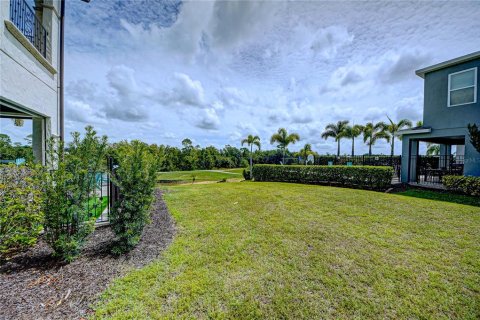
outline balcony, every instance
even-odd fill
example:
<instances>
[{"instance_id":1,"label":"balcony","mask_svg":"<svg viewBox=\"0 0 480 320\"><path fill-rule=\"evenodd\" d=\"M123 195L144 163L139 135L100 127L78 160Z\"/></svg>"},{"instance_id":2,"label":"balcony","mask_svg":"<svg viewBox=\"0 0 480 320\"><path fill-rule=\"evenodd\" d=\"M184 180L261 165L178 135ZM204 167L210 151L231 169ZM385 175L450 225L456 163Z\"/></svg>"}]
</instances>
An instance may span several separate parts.
<instances>
[{"instance_id":1,"label":"balcony","mask_svg":"<svg viewBox=\"0 0 480 320\"><path fill-rule=\"evenodd\" d=\"M36 15L34 9L24 0L10 0L10 17L11 21L22 33L44 58L46 58L47 52L47 38L48 34L40 19Z\"/></svg>"}]
</instances>

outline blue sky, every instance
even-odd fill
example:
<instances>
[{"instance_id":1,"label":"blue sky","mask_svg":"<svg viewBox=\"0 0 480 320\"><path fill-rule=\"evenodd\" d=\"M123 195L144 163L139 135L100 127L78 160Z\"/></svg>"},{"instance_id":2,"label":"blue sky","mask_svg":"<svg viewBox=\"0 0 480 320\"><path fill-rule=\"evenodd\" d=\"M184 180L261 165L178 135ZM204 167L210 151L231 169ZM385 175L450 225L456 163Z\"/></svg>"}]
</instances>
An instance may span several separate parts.
<instances>
[{"instance_id":1,"label":"blue sky","mask_svg":"<svg viewBox=\"0 0 480 320\"><path fill-rule=\"evenodd\" d=\"M290 148L295 151L308 141L319 153L336 152L335 142L321 139L320 134L327 123L345 119L357 124L385 120L387 114L394 119L408 118L416 121L422 118L423 80L414 74L415 69L480 50L480 2L303 2L243 1L192 2L140 0L120 1L93 0L88 4L78 1L67 1L66 74L66 131L80 130L89 123L114 141L124 139L140 139L150 143L179 145L182 139L188 137L196 144L221 146L228 144L239 146L240 139L250 133L261 136L264 148L271 148L268 137L280 127L300 133L301 143ZM388 146L382 142L373 148L375 153L388 153ZM344 141L342 152L349 152L350 142ZM366 151L359 138L357 153Z\"/></svg>"}]
</instances>

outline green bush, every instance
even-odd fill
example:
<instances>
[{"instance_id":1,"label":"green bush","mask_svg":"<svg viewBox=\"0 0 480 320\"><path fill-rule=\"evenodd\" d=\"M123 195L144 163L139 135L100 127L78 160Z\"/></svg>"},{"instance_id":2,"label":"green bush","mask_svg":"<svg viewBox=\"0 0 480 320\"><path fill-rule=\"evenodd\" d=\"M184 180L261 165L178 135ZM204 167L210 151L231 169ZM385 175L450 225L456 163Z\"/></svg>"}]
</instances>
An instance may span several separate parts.
<instances>
[{"instance_id":1,"label":"green bush","mask_svg":"<svg viewBox=\"0 0 480 320\"><path fill-rule=\"evenodd\" d=\"M35 168L29 168L25 166L20 166L11 165L7 166L0 166L0 261L16 253L27 249L35 244L42 228L41 225L43 218L41 207L42 196L37 175Z\"/></svg>"},{"instance_id":2,"label":"green bush","mask_svg":"<svg viewBox=\"0 0 480 320\"><path fill-rule=\"evenodd\" d=\"M442 181L445 187L449 190L473 196L480 196L480 177L458 176L444 176Z\"/></svg>"},{"instance_id":3,"label":"green bush","mask_svg":"<svg viewBox=\"0 0 480 320\"><path fill-rule=\"evenodd\" d=\"M250 171L251 170L244 169L242 173L245 180L251 180Z\"/></svg>"},{"instance_id":4,"label":"green bush","mask_svg":"<svg viewBox=\"0 0 480 320\"><path fill-rule=\"evenodd\" d=\"M115 204L110 214L110 225L117 238L117 240L112 252L119 254L131 250L140 240L144 226L148 223L150 218L149 209L153 199L153 193L155 188L157 161L153 154L149 152L147 144L135 140L130 143L126 142L122 142L115 145L113 155L118 166L112 173L112 179L120 190L120 199Z\"/></svg>"},{"instance_id":5,"label":"green bush","mask_svg":"<svg viewBox=\"0 0 480 320\"><path fill-rule=\"evenodd\" d=\"M43 209L45 216L45 221L44 225L46 240L54 251L54 255L68 262L72 261L78 254L85 239L94 229L95 217L91 217L88 211L88 199L94 189L96 173L101 170L106 158L107 139L105 136L101 138L97 137L92 127L86 127L85 137L81 140L79 132L72 133L73 140L68 146L68 152L65 151L63 142L52 139L49 144L49 149L47 153L47 166L43 171L42 186L45 197L43 204Z\"/></svg>"},{"instance_id":6,"label":"green bush","mask_svg":"<svg viewBox=\"0 0 480 320\"><path fill-rule=\"evenodd\" d=\"M315 166L293 165L284 166L276 165L255 165L253 168L253 177L255 181L289 182L313 184L326 184L353 187L372 189L386 189L390 184L394 173L392 167L376 166Z\"/></svg>"}]
</instances>

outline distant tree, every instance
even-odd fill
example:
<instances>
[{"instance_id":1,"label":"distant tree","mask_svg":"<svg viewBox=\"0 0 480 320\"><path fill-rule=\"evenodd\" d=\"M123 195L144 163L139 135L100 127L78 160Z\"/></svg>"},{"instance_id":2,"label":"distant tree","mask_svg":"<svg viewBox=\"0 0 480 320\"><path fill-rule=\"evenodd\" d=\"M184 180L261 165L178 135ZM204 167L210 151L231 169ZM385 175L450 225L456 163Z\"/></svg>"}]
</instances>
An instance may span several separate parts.
<instances>
[{"instance_id":1,"label":"distant tree","mask_svg":"<svg viewBox=\"0 0 480 320\"><path fill-rule=\"evenodd\" d=\"M198 148L193 146L192 142L189 138L182 140L182 145L183 147L181 151L181 163L179 164L182 170L195 170L197 166L198 156L197 154Z\"/></svg>"},{"instance_id":2,"label":"distant tree","mask_svg":"<svg viewBox=\"0 0 480 320\"><path fill-rule=\"evenodd\" d=\"M385 131L386 124L383 122L381 122L374 124L372 122L368 122L363 128L363 140L369 147L369 151L368 155L371 156L372 154L372 147L377 141L381 139L385 139L388 142L390 142L390 138L389 134Z\"/></svg>"},{"instance_id":3,"label":"distant tree","mask_svg":"<svg viewBox=\"0 0 480 320\"><path fill-rule=\"evenodd\" d=\"M304 160L305 166L307 163L307 159L310 154L314 154L313 153L312 149L311 144L307 143L308 144L305 144L303 148L298 152L298 155Z\"/></svg>"},{"instance_id":4,"label":"distant tree","mask_svg":"<svg viewBox=\"0 0 480 320\"><path fill-rule=\"evenodd\" d=\"M278 143L277 148L281 149L282 151L282 164L285 164L285 153L287 148L289 144L293 144L300 140L300 136L296 133L288 134L287 130L284 128L280 128L277 132L271 136L270 142L271 144Z\"/></svg>"},{"instance_id":5,"label":"distant tree","mask_svg":"<svg viewBox=\"0 0 480 320\"><path fill-rule=\"evenodd\" d=\"M363 126L359 125L355 125L351 126L349 125L345 127L344 134L343 132L344 137L349 138L352 140L352 145L351 156L353 157L355 154L355 138L356 138L361 135L361 134L363 131Z\"/></svg>"},{"instance_id":6,"label":"distant tree","mask_svg":"<svg viewBox=\"0 0 480 320\"><path fill-rule=\"evenodd\" d=\"M390 136L391 155L392 157L394 156L394 152L395 134L400 130L404 128L410 128L412 127L412 123L411 121L407 119L403 119L401 120L397 123L393 122L391 118L387 116L389 123L384 128L384 129Z\"/></svg>"},{"instance_id":7,"label":"distant tree","mask_svg":"<svg viewBox=\"0 0 480 320\"><path fill-rule=\"evenodd\" d=\"M247 135L249 136L241 141L241 145L247 144L250 148L249 158L250 164L250 179L252 179L253 159L253 146L257 146L259 150L261 148L260 139L257 135L253 136L254 135Z\"/></svg>"},{"instance_id":8,"label":"distant tree","mask_svg":"<svg viewBox=\"0 0 480 320\"><path fill-rule=\"evenodd\" d=\"M426 155L430 156L439 155L440 153L440 146L439 144L427 143L427 148Z\"/></svg>"},{"instance_id":9,"label":"distant tree","mask_svg":"<svg viewBox=\"0 0 480 320\"><path fill-rule=\"evenodd\" d=\"M474 147L479 153L480 151L480 131L477 125L475 124L468 124L468 129L469 133L470 141Z\"/></svg>"},{"instance_id":10,"label":"distant tree","mask_svg":"<svg viewBox=\"0 0 480 320\"><path fill-rule=\"evenodd\" d=\"M321 135L321 137L326 140L331 137L334 138L337 143L337 157L341 156L340 155L340 143L342 138L346 137L345 135L345 131L349 122L350 121L344 120L340 121L339 120L336 124L332 123L328 124L325 128L325 130Z\"/></svg>"},{"instance_id":11,"label":"distant tree","mask_svg":"<svg viewBox=\"0 0 480 320\"><path fill-rule=\"evenodd\" d=\"M422 127L423 126L423 122L424 121L421 120L417 121L415 126L418 127Z\"/></svg>"}]
</instances>

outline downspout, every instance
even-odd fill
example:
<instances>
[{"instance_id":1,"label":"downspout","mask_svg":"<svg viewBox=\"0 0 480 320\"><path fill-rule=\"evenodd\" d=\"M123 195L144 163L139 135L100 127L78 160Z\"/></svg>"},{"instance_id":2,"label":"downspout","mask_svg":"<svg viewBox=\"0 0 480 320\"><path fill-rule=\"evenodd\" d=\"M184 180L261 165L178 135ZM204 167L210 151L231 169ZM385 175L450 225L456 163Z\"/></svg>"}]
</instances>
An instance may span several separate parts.
<instances>
[{"instance_id":1,"label":"downspout","mask_svg":"<svg viewBox=\"0 0 480 320\"><path fill-rule=\"evenodd\" d=\"M59 94L60 114L59 112L60 119L59 124L60 122L60 139L64 142L64 28L65 6L65 0L61 0L60 17L60 65L59 80L60 84L59 87L60 91Z\"/></svg>"}]
</instances>

